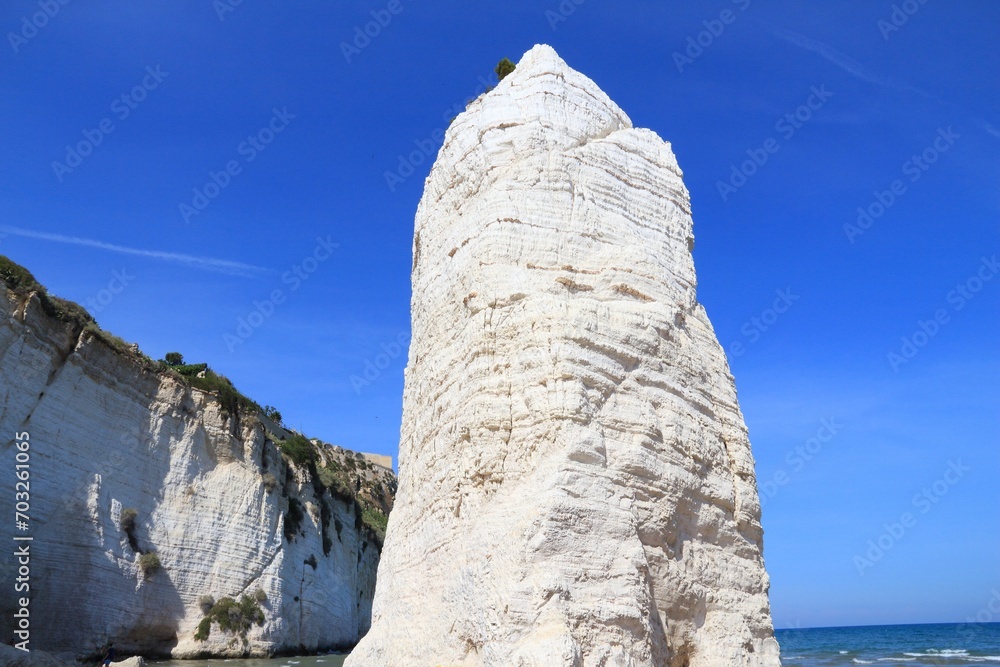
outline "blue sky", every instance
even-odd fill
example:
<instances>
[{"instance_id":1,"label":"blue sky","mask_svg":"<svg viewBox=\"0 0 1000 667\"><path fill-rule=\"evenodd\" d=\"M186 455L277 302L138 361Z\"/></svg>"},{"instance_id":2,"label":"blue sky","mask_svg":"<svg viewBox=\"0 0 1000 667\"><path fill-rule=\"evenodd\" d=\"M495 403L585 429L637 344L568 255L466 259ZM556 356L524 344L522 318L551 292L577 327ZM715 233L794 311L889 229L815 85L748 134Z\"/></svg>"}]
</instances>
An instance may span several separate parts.
<instances>
[{"instance_id":1,"label":"blue sky","mask_svg":"<svg viewBox=\"0 0 1000 667\"><path fill-rule=\"evenodd\" d=\"M652 128L673 144L693 200L699 292L731 361L757 459L774 620L778 627L965 620L984 609L1000 584L998 321L1000 234L1000 87L997 80L999 4L988 0L904 2L894 17L893 2L576 2L249 2L91 3L15 0L0 8L0 111L7 124L0 140L0 252L29 267L52 292L90 305L98 323L157 357L176 349L190 361L206 361L258 401L277 405L294 428L346 447L396 455L408 321L412 218L442 130L466 99L479 93L497 61L544 42L600 85L640 126ZM374 13L386 24L361 48L345 49Z\"/></svg>"}]
</instances>

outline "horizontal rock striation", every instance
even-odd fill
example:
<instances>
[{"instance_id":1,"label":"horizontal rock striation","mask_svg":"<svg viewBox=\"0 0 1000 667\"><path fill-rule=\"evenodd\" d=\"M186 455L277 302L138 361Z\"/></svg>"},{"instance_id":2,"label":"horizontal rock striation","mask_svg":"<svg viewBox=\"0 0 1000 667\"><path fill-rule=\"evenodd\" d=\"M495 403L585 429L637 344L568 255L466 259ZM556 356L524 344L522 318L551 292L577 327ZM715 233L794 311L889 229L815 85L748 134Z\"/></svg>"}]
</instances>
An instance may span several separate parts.
<instances>
[{"instance_id":1,"label":"horizontal rock striation","mask_svg":"<svg viewBox=\"0 0 1000 667\"><path fill-rule=\"evenodd\" d=\"M351 667L419 665L701 667L779 665L769 609L753 458L728 364L703 308L697 303L690 201L671 147L650 130L633 128L629 119L593 82L568 67L549 46L536 46L523 57L516 70L453 122L428 180L415 219L411 345L406 376L400 455L400 487L379 569L372 628L346 662Z\"/></svg>"},{"instance_id":2,"label":"horizontal rock striation","mask_svg":"<svg viewBox=\"0 0 1000 667\"><path fill-rule=\"evenodd\" d=\"M369 464L360 455L300 439L307 457L296 462L283 455L275 436L253 410L231 406L214 394L192 388L182 377L157 367L137 352L124 351L106 334L53 313L51 298L42 293L6 290L0 282L0 451L4 465L0 467L0 514L12 520L14 512L16 434L27 432L30 445L30 578L31 648L98 658L105 644L114 640L120 654L255 655L351 646L368 629L376 568L381 552L380 537L362 518L362 506L390 510L396 481L391 471ZM245 597L260 614L243 633L209 623L207 640L194 637L213 604ZM0 599L0 633L12 638L16 595L12 595L16 566L7 548L0 562L4 592Z\"/></svg>"}]
</instances>

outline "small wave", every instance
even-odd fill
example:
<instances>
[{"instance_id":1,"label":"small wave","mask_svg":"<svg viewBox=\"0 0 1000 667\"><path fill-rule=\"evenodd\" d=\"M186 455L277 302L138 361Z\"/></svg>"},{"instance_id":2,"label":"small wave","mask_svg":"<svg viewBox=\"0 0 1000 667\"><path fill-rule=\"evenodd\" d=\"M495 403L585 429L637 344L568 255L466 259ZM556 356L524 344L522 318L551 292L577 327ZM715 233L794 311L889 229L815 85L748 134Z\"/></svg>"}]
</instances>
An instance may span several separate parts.
<instances>
[{"instance_id":1,"label":"small wave","mask_svg":"<svg viewBox=\"0 0 1000 667\"><path fill-rule=\"evenodd\" d=\"M877 662L892 663L912 663L915 659L926 658L935 659L934 664L960 664L969 663L1000 662L1000 656L978 656L970 655L966 649L947 649L941 650L929 649L924 652L903 652L901 657L887 657L877 658ZM857 664L872 664L872 661L866 661L855 658L853 662ZM938 663L937 660L945 660L946 662Z\"/></svg>"},{"instance_id":2,"label":"small wave","mask_svg":"<svg viewBox=\"0 0 1000 667\"><path fill-rule=\"evenodd\" d=\"M852 661L855 664L874 664L874 662L872 661L868 661L857 658L853 658Z\"/></svg>"}]
</instances>

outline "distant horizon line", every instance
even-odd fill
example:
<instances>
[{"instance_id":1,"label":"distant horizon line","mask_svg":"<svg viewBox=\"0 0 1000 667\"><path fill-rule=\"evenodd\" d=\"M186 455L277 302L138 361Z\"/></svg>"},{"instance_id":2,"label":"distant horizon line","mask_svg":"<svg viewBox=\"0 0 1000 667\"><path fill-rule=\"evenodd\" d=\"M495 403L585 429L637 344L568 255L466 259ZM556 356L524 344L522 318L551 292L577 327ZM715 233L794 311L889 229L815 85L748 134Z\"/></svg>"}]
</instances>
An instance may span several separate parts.
<instances>
[{"instance_id":1,"label":"distant horizon line","mask_svg":"<svg viewBox=\"0 0 1000 667\"><path fill-rule=\"evenodd\" d=\"M783 631L810 630L840 629L863 628L892 627L903 627L916 626L939 625L1000 625L1000 621L990 621L986 622L972 621L953 621L951 622L934 622L912 623L887 623L873 624L830 626L795 627L779 628L774 628L774 632Z\"/></svg>"}]
</instances>

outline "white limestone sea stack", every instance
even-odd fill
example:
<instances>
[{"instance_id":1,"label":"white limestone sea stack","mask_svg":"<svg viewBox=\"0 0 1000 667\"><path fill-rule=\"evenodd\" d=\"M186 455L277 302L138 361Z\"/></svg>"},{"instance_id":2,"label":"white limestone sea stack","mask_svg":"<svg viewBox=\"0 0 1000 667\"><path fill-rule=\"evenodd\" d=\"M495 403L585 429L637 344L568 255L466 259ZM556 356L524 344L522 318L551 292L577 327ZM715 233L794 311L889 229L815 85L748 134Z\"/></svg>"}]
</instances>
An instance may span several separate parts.
<instances>
[{"instance_id":1,"label":"white limestone sea stack","mask_svg":"<svg viewBox=\"0 0 1000 667\"><path fill-rule=\"evenodd\" d=\"M697 303L689 197L670 146L650 130L633 128L628 117L590 80L567 66L549 46L534 46L496 89L474 101L450 126L416 214L413 253L412 340L406 374L400 453L400 485L378 574L371 629L347 660L348 667L461 666L769 667L780 664L770 616L754 463L728 364L702 306Z\"/></svg>"}]
</instances>

